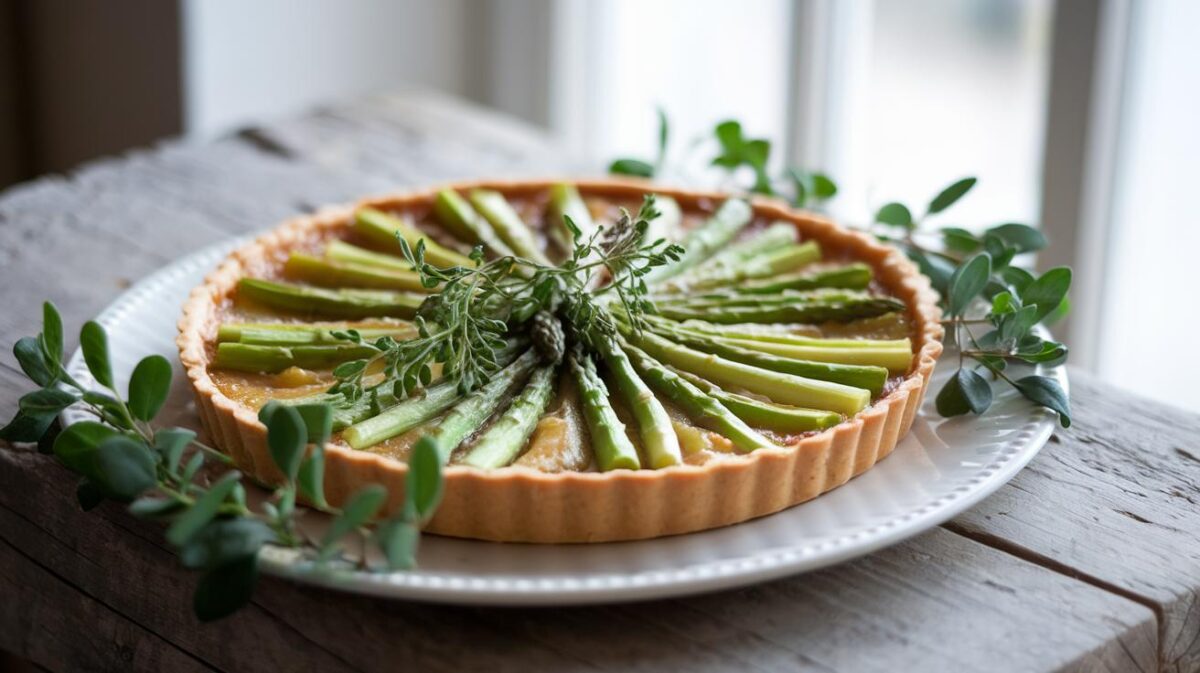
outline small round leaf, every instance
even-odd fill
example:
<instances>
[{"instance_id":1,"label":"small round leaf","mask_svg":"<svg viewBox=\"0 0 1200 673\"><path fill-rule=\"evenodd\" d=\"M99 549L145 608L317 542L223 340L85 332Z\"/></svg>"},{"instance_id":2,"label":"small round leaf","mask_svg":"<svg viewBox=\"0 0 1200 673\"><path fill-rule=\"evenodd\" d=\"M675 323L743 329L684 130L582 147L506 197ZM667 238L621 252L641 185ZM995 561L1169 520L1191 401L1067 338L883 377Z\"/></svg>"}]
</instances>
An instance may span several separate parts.
<instances>
[{"instance_id":1,"label":"small round leaf","mask_svg":"<svg viewBox=\"0 0 1200 673\"><path fill-rule=\"evenodd\" d=\"M975 177L968 177L960 180L947 187L934 198L929 205L928 212L930 214L940 213L955 203L971 189L976 184L977 180Z\"/></svg>"},{"instance_id":2,"label":"small round leaf","mask_svg":"<svg viewBox=\"0 0 1200 673\"><path fill-rule=\"evenodd\" d=\"M257 555L249 555L211 570L201 577L197 585L193 599L193 608L196 615L201 621L213 621L232 614L247 604L252 597L258 574L257 569Z\"/></svg>"},{"instance_id":3,"label":"small round leaf","mask_svg":"<svg viewBox=\"0 0 1200 673\"><path fill-rule=\"evenodd\" d=\"M1017 380L1015 385L1021 394L1028 399L1040 405L1048 408L1058 413L1062 427L1069 427L1071 423L1069 398L1056 379L1038 375L1030 375Z\"/></svg>"},{"instance_id":4,"label":"small round leaf","mask_svg":"<svg viewBox=\"0 0 1200 673\"><path fill-rule=\"evenodd\" d=\"M171 363L162 355L151 355L141 360L131 374L128 393L128 406L132 415L139 420L149 421L154 418L165 402L170 389L172 374Z\"/></svg>"},{"instance_id":5,"label":"small round leaf","mask_svg":"<svg viewBox=\"0 0 1200 673\"><path fill-rule=\"evenodd\" d=\"M108 498L129 502L156 484L156 464L154 456L147 446L122 435L118 435L104 440L97 448L95 473L92 478Z\"/></svg>"},{"instance_id":6,"label":"small round leaf","mask_svg":"<svg viewBox=\"0 0 1200 673\"><path fill-rule=\"evenodd\" d=\"M304 422L299 413L294 407L280 406L271 416L267 425L268 430L267 441L273 460L289 481L295 480L307 441L307 433Z\"/></svg>"},{"instance_id":7,"label":"small round leaf","mask_svg":"<svg viewBox=\"0 0 1200 673\"><path fill-rule=\"evenodd\" d=\"M84 358L90 372L97 382L108 388L113 388L113 378L106 331L96 321L88 321L81 330L80 343Z\"/></svg>"}]
</instances>

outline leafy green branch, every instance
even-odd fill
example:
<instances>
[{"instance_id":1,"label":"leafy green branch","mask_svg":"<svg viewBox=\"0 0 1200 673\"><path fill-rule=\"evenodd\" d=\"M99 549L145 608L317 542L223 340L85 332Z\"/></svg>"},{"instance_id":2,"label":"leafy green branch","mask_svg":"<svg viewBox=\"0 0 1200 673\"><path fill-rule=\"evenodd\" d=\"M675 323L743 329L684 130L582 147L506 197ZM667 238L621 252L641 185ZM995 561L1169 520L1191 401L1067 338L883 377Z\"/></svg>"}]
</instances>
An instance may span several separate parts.
<instances>
[{"instance_id":1,"label":"leafy green branch","mask_svg":"<svg viewBox=\"0 0 1200 673\"><path fill-rule=\"evenodd\" d=\"M132 515L165 523L165 538L179 552L182 565L201 572L194 596L194 611L201 620L218 619L234 612L250 600L258 573L258 555L264 545L296 548L310 561L311 572L330 572L332 562L348 563L348 539L361 548L370 540L382 550L387 569L413 568L420 530L436 508L442 489L441 462L431 441L418 441L410 459L403 507L392 516L382 516L387 493L381 485L368 485L353 495L340 509L328 505L323 490L325 447L332 430L332 408L323 404L287 406L271 403L260 411L270 453L282 477L280 485L256 508L250 506L240 472L230 468L231 458L198 441L195 432L185 428L157 428L152 425L170 390L172 371L167 359L154 354L143 359L134 367L125 397L115 386L106 332L97 322L85 323L79 341L87 368L103 392L84 387L67 372L64 362L62 319L50 302L44 303L42 332L17 341L13 352L24 374L40 388L21 397L17 415L0 430L0 440L38 444L40 451L54 454L61 464L81 476L76 497L86 511L107 500L125 503ZM329 529L320 540L305 539L299 527L298 496L333 515ZM53 422L64 409L77 404L97 419L77 422L55 434ZM365 553L356 563L367 568Z\"/></svg>"}]
</instances>

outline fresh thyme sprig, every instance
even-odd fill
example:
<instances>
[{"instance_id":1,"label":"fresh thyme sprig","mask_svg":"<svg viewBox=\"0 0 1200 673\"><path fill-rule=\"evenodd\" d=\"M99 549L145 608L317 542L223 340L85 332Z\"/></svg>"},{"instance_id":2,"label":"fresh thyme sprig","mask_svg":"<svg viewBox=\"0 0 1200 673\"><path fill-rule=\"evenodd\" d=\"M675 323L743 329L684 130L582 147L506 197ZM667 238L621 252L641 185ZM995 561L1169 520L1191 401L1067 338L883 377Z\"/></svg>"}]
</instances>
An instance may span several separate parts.
<instances>
[{"instance_id":1,"label":"fresh thyme sprig","mask_svg":"<svg viewBox=\"0 0 1200 673\"><path fill-rule=\"evenodd\" d=\"M423 240L414 248L400 237L401 252L426 287L441 289L423 302L416 318L419 335L414 339L399 342L386 337L367 344L355 331L335 333L338 337L376 349L371 357L344 363L333 371L338 382L330 390L354 400L366 393L364 374L377 362L383 363L384 382L377 386L393 386L396 397L401 399L418 386L430 383L434 364L441 364L443 378L456 381L463 395L473 390L501 367L501 354L510 342L506 335L541 311L561 314L575 334L615 334L615 323L605 308L608 296L614 296L637 325L643 312L654 310L643 277L650 269L678 260L683 248L662 240L642 241L651 221L660 215L649 194L635 217L625 211L614 225L596 228L587 238L569 217L564 218L576 241L570 258L557 267L510 255L485 262L481 246L470 255L476 266L439 268L426 261Z\"/></svg>"},{"instance_id":2,"label":"fresh thyme sprig","mask_svg":"<svg viewBox=\"0 0 1200 673\"><path fill-rule=\"evenodd\" d=\"M380 485L367 485L338 509L326 503L323 486L325 444L331 434L332 410L328 405L266 405L259 414L267 429L267 444L284 480L258 508L249 506L240 471L229 469L232 459L197 440L195 432L184 428L156 428L152 422L166 400L171 384L171 364L159 354L143 358L132 372L126 398L115 386L105 331L97 322L85 323L79 342L89 371L105 392L83 386L66 371L63 359L63 325L57 309L47 301L43 311L43 329L38 336L19 339L13 352L24 373L41 388L22 396L16 416L0 430L0 440L37 443L41 451L54 454L63 465L81 476L76 497L86 511L108 499L127 504L132 514L166 523L166 539L179 552L182 565L202 572L194 597L193 609L201 620L218 619L234 612L250 600L257 577L258 555L264 544L295 548L311 561L310 571L327 573L333 560L347 561L348 539L361 549L369 539L381 548L389 569L412 568L420 529L436 508L442 488L441 463L431 442L418 442L410 459L403 509L391 517L379 518L387 491ZM334 515L327 533L319 540L305 539L298 526L297 498L301 495L314 505ZM80 421L55 434L52 423L64 409L77 403L98 420ZM366 567L365 555L357 563Z\"/></svg>"}]
</instances>

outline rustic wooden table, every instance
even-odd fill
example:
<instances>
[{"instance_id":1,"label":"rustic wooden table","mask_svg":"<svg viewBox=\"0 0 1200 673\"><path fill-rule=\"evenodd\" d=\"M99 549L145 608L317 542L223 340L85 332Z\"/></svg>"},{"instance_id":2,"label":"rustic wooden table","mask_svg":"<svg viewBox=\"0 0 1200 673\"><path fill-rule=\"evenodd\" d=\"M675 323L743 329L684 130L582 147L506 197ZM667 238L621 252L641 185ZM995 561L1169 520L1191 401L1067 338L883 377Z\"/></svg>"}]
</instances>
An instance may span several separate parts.
<instances>
[{"instance_id":1,"label":"rustic wooden table","mask_svg":"<svg viewBox=\"0 0 1200 673\"><path fill-rule=\"evenodd\" d=\"M157 527L134 519L112 504L84 514L74 502L74 479L53 461L26 448L0 445L0 649L50 670L485 670L489 671L644 670L802 670L887 671L1200 670L1200 417L1138 398L1080 371L1070 373L1076 425L1057 434L1031 465L995 495L962 516L916 539L835 568L748 588L685 599L606 607L559 609L474 609L372 600L265 579L248 609L225 621L201 625L189 613L193 575L180 569ZM412 93L341 106L204 145L174 143L85 166L67 177L48 177L0 192L0 343L6 354L18 337L37 332L42 298L54 299L71 327L96 314L131 281L204 244L269 226L286 216L368 193L462 177L551 173L564 167L545 137L508 120L441 97ZM9 357L0 362L0 417L9 418L28 385Z\"/></svg>"}]
</instances>

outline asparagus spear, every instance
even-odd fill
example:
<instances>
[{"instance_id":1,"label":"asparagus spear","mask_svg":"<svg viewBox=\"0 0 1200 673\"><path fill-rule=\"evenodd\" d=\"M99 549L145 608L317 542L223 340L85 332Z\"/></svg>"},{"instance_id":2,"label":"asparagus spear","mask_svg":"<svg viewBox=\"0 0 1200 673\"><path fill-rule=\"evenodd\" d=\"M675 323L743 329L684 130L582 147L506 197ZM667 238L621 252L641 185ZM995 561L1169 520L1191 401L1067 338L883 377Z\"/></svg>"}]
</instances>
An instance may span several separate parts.
<instances>
[{"instance_id":1,"label":"asparagus spear","mask_svg":"<svg viewBox=\"0 0 1200 673\"><path fill-rule=\"evenodd\" d=\"M573 251L575 244L574 235L565 224L564 216L569 217L581 232L581 239L586 240L596 228L591 214L575 186L568 183L557 183L550 188L550 201L548 211L548 233L559 249L568 255Z\"/></svg>"},{"instance_id":2,"label":"asparagus spear","mask_svg":"<svg viewBox=\"0 0 1200 673\"><path fill-rule=\"evenodd\" d=\"M453 190L443 189L436 195L433 208L438 220L460 239L471 244L481 244L496 257L515 256L513 250L498 237L487 220L474 210L464 198Z\"/></svg>"},{"instance_id":3,"label":"asparagus spear","mask_svg":"<svg viewBox=\"0 0 1200 673\"><path fill-rule=\"evenodd\" d=\"M633 364L653 387L683 409L685 414L697 424L729 438L740 452L748 452L760 448L769 448L774 446L770 441L754 430L718 401L650 357L642 350L626 344L625 348Z\"/></svg>"},{"instance_id":4,"label":"asparagus spear","mask_svg":"<svg viewBox=\"0 0 1200 673\"><path fill-rule=\"evenodd\" d=\"M474 189L469 194L470 202L476 209L491 225L496 234L519 256L544 265L552 264L541 250L533 234L503 194L494 190Z\"/></svg>"},{"instance_id":5,"label":"asparagus spear","mask_svg":"<svg viewBox=\"0 0 1200 673\"><path fill-rule=\"evenodd\" d=\"M416 227L409 220L389 215L376 209L364 208L356 212L355 225L356 231L383 249L399 252L397 237L402 237L414 250L421 239L425 240L425 260L434 265L442 267L457 266L469 267L474 265L468 257L441 245Z\"/></svg>"},{"instance_id":6,"label":"asparagus spear","mask_svg":"<svg viewBox=\"0 0 1200 673\"><path fill-rule=\"evenodd\" d=\"M796 406L824 409L852 416L864 408L870 403L870 390L777 372L733 361L676 344L648 331L644 331L639 334L627 333L626 337L635 345L640 347L652 357L662 362L703 377L720 385L730 385L763 395L775 401Z\"/></svg>"},{"instance_id":7,"label":"asparagus spear","mask_svg":"<svg viewBox=\"0 0 1200 673\"><path fill-rule=\"evenodd\" d=\"M797 433L823 429L835 425L841 421L841 416L833 412L776 404L729 392L702 378L688 372L671 370L676 374L718 401L737 416L752 426L787 433Z\"/></svg>"},{"instance_id":8,"label":"asparagus spear","mask_svg":"<svg viewBox=\"0 0 1200 673\"><path fill-rule=\"evenodd\" d=\"M656 469L682 463L682 456L678 438L673 428L668 412L638 375L624 351L619 348L611 338L599 338L596 345L617 386L620 395L634 416L643 448L651 467Z\"/></svg>"},{"instance_id":9,"label":"asparagus spear","mask_svg":"<svg viewBox=\"0 0 1200 673\"><path fill-rule=\"evenodd\" d=\"M343 344L347 342L333 337L332 332L354 329L365 339L371 340L384 336L399 338L407 337L415 332L409 324L398 324L394 326L360 327L353 324L340 324L322 325L279 323L224 323L218 329L217 342L237 342L245 344L264 345L292 346L328 344Z\"/></svg>"},{"instance_id":10,"label":"asparagus spear","mask_svg":"<svg viewBox=\"0 0 1200 673\"><path fill-rule=\"evenodd\" d=\"M258 279L245 278L239 281L238 299L250 299L271 307L299 313L355 318L392 316L411 319L424 299L424 295L380 290L343 289L337 290L323 289Z\"/></svg>"},{"instance_id":11,"label":"asparagus spear","mask_svg":"<svg viewBox=\"0 0 1200 673\"><path fill-rule=\"evenodd\" d=\"M431 386L424 391L424 395L404 400L375 416L356 423L345 430L343 436L352 448L359 449L374 445L405 432L430 419L459 402L442 421L436 432L443 461L447 461L450 454L467 434L483 423L499 403L505 390L535 366L538 357L535 351L530 349L495 375L489 382L464 398L460 397L457 381L448 381ZM471 420L476 424L469 426Z\"/></svg>"},{"instance_id":12,"label":"asparagus spear","mask_svg":"<svg viewBox=\"0 0 1200 673\"><path fill-rule=\"evenodd\" d=\"M693 308L711 308L756 307L784 305L794 305L837 304L873 298L869 293L848 290L826 289L804 291L785 291L772 294L750 295L729 291L714 291L702 294L686 295L670 295L654 297L655 304Z\"/></svg>"},{"instance_id":13,"label":"asparagus spear","mask_svg":"<svg viewBox=\"0 0 1200 673\"><path fill-rule=\"evenodd\" d=\"M868 265L861 263L855 263L841 267L814 272L801 272L738 284L730 288L733 291L745 294L772 294L790 290L812 290L822 288L831 288L863 290L867 288L872 278L872 271Z\"/></svg>"},{"instance_id":14,"label":"asparagus spear","mask_svg":"<svg viewBox=\"0 0 1200 673\"><path fill-rule=\"evenodd\" d=\"M508 408L474 444L461 462L464 464L485 469L493 469L508 465L515 460L530 437L552 396L557 370L557 365L546 365L535 370L522 392L511 403Z\"/></svg>"},{"instance_id":15,"label":"asparagus spear","mask_svg":"<svg viewBox=\"0 0 1200 673\"><path fill-rule=\"evenodd\" d=\"M387 270L406 271L412 272L411 265L402 257L395 255L368 250L340 240L329 242L324 251L325 258L336 262L343 262Z\"/></svg>"},{"instance_id":16,"label":"asparagus spear","mask_svg":"<svg viewBox=\"0 0 1200 673\"><path fill-rule=\"evenodd\" d=\"M677 263L656 268L644 278L648 283L659 282L679 274L702 263L731 241L738 231L751 221L753 213L750 204L742 199L728 199L718 209L705 223L688 233L682 244L685 249L683 256Z\"/></svg>"},{"instance_id":17,"label":"asparagus spear","mask_svg":"<svg viewBox=\"0 0 1200 673\"><path fill-rule=\"evenodd\" d=\"M536 364L539 357L535 349L531 349L515 362L499 372L485 384L456 403L427 435L435 440L443 464L448 463L452 453L464 439L483 425L501 405L506 391L523 378Z\"/></svg>"},{"instance_id":18,"label":"asparagus spear","mask_svg":"<svg viewBox=\"0 0 1200 673\"><path fill-rule=\"evenodd\" d=\"M687 275L703 275L711 271L729 268L797 242L798 234L795 226L786 222L775 222L760 232L743 241L731 245L723 251L717 253L707 261L695 267L693 271Z\"/></svg>"},{"instance_id":19,"label":"asparagus spear","mask_svg":"<svg viewBox=\"0 0 1200 673\"><path fill-rule=\"evenodd\" d=\"M275 373L294 366L310 369L328 368L342 362L371 356L375 351L369 347L353 345L317 345L289 347L226 342L218 344L214 364L217 368L241 371Z\"/></svg>"},{"instance_id":20,"label":"asparagus spear","mask_svg":"<svg viewBox=\"0 0 1200 673\"><path fill-rule=\"evenodd\" d=\"M601 471L620 469L639 469L640 461L636 449L624 431L624 427L609 402L608 391L603 381L599 376L591 359L577 348L569 357L569 364L579 390L585 419L598 466Z\"/></svg>"},{"instance_id":21,"label":"asparagus spear","mask_svg":"<svg viewBox=\"0 0 1200 673\"><path fill-rule=\"evenodd\" d=\"M725 324L740 323L770 323L846 321L875 316L904 309L904 304L892 298L864 296L843 301L805 301L794 303L770 303L755 306L723 305L711 303L703 304L668 304L659 306L659 315L678 321L699 320Z\"/></svg>"},{"instance_id":22,"label":"asparagus spear","mask_svg":"<svg viewBox=\"0 0 1200 673\"><path fill-rule=\"evenodd\" d=\"M737 266L715 267L676 278L663 288L668 292L689 292L737 284L742 280L766 278L792 271L820 259L821 253L818 245L814 240L801 244L787 245L773 252L764 253L756 257L738 261Z\"/></svg>"},{"instance_id":23,"label":"asparagus spear","mask_svg":"<svg viewBox=\"0 0 1200 673\"><path fill-rule=\"evenodd\" d=\"M782 357L777 355L736 345L718 338L688 332L682 329L668 327L669 323L655 321L651 328L657 333L668 338L676 343L734 361L777 372L838 383L870 390L873 396L880 394L888 376L888 370L880 366L851 365Z\"/></svg>"},{"instance_id":24,"label":"asparagus spear","mask_svg":"<svg viewBox=\"0 0 1200 673\"><path fill-rule=\"evenodd\" d=\"M414 272L379 268L355 263L325 260L306 254L293 252L285 264L284 271L287 275L319 286L334 288L349 287L430 292L421 283L419 275Z\"/></svg>"},{"instance_id":25,"label":"asparagus spear","mask_svg":"<svg viewBox=\"0 0 1200 673\"><path fill-rule=\"evenodd\" d=\"M696 333L708 335L727 345L777 355L782 357L852 365L867 365L886 368L892 373L902 373L907 371L913 357L911 340L823 339L782 334L769 334L741 329L725 331L711 329L708 323L688 322L680 324L681 328Z\"/></svg>"}]
</instances>

